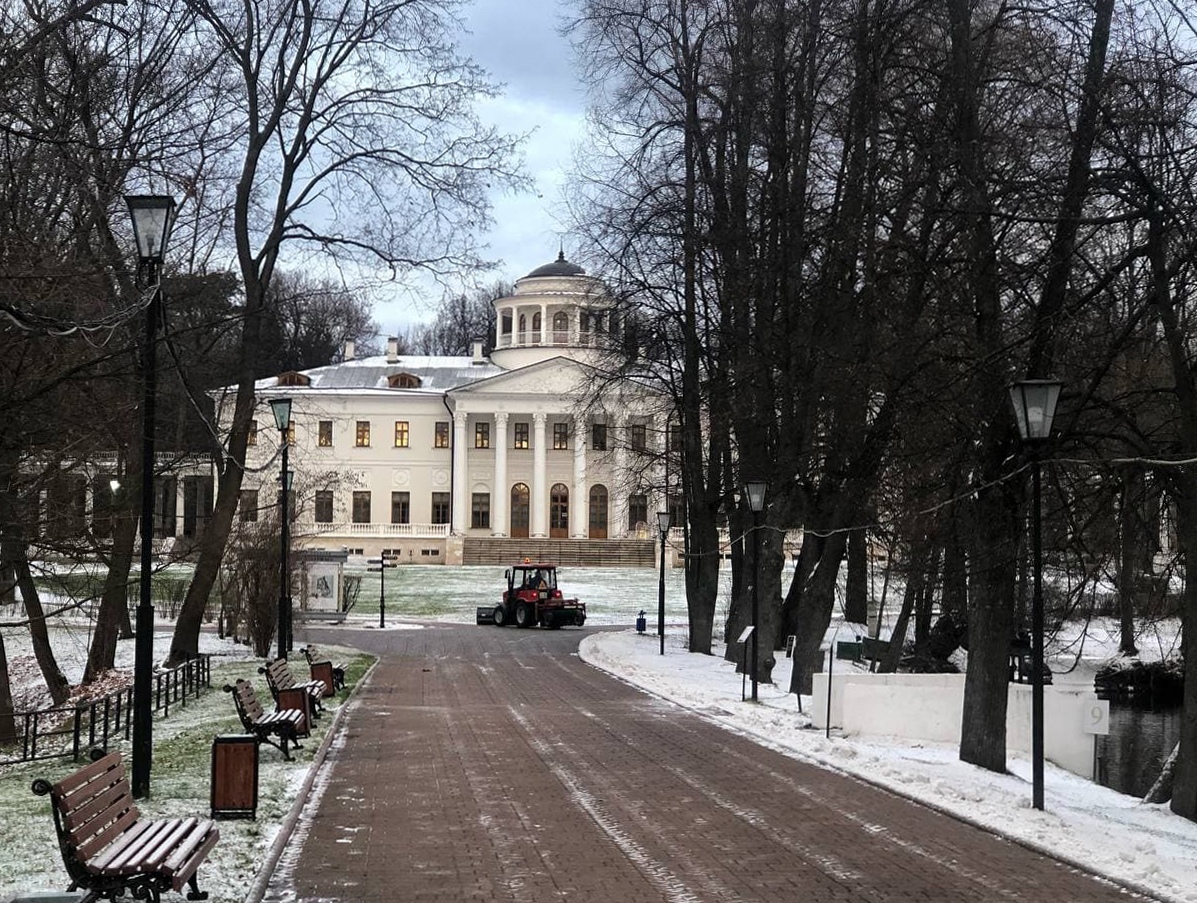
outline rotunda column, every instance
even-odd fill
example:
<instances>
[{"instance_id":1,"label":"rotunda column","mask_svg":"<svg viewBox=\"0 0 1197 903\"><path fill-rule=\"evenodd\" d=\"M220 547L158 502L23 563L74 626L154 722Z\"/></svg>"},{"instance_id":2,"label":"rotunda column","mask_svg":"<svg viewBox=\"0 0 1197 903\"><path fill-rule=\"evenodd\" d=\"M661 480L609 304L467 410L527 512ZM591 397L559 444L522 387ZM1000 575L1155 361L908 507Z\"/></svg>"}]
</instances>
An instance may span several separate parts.
<instances>
[{"instance_id":1,"label":"rotunda column","mask_svg":"<svg viewBox=\"0 0 1197 903\"><path fill-rule=\"evenodd\" d=\"M507 438L508 412L494 414L495 428L495 465L491 507L492 513L492 536L506 536L508 528L508 515L507 511L509 494L507 483L507 457L508 445Z\"/></svg>"},{"instance_id":2,"label":"rotunda column","mask_svg":"<svg viewBox=\"0 0 1197 903\"><path fill-rule=\"evenodd\" d=\"M467 413L457 411L454 415L454 434L452 454L453 463L452 482L452 532L456 534L465 533L468 520L468 514L466 494L467 476Z\"/></svg>"},{"instance_id":3,"label":"rotunda column","mask_svg":"<svg viewBox=\"0 0 1197 903\"><path fill-rule=\"evenodd\" d=\"M588 495L586 489L586 419L575 416L574 423L573 473L573 497L570 507L570 537L579 539L586 538L588 531Z\"/></svg>"},{"instance_id":4,"label":"rotunda column","mask_svg":"<svg viewBox=\"0 0 1197 903\"><path fill-rule=\"evenodd\" d=\"M614 538L625 537L628 531L628 497L630 490L627 461L628 457L626 426L626 418L614 415L609 421L609 443L614 442L614 465L612 476L611 520L608 534Z\"/></svg>"},{"instance_id":5,"label":"rotunda column","mask_svg":"<svg viewBox=\"0 0 1197 903\"><path fill-rule=\"evenodd\" d=\"M546 447L546 414L542 412L533 413L533 477L531 490L530 533L531 537L547 537L547 512L548 502L546 496L547 468Z\"/></svg>"}]
</instances>

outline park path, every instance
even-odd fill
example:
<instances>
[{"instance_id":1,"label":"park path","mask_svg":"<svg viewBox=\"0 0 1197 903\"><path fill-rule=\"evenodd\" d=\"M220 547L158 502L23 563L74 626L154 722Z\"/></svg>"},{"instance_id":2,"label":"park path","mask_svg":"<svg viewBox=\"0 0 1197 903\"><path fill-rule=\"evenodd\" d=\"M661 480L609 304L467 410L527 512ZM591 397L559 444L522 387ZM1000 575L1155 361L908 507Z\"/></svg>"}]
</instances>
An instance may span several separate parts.
<instances>
[{"instance_id":1,"label":"park path","mask_svg":"<svg viewBox=\"0 0 1197 903\"><path fill-rule=\"evenodd\" d=\"M266 900L361 903L480 901L616 903L703 903L707 901L952 901L1036 901L1088 903L1134 899L1128 892L883 790L771 751L585 665L575 654L580 632L437 625L422 630L354 635L354 642L382 655L371 679L360 691L293 844L267 891ZM320 640L349 643L348 633L328 631Z\"/></svg>"}]
</instances>

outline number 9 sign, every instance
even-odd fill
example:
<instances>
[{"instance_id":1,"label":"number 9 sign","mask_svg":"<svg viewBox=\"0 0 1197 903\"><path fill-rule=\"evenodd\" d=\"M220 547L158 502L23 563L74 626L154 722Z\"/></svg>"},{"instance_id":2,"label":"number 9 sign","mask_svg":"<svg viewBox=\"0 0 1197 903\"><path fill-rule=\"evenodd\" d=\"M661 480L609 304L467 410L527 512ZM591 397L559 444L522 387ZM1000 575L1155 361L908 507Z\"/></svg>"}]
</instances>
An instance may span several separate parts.
<instances>
[{"instance_id":1,"label":"number 9 sign","mask_svg":"<svg viewBox=\"0 0 1197 903\"><path fill-rule=\"evenodd\" d=\"M1084 732L1088 734L1105 735L1109 734L1109 700L1094 699L1084 703Z\"/></svg>"}]
</instances>

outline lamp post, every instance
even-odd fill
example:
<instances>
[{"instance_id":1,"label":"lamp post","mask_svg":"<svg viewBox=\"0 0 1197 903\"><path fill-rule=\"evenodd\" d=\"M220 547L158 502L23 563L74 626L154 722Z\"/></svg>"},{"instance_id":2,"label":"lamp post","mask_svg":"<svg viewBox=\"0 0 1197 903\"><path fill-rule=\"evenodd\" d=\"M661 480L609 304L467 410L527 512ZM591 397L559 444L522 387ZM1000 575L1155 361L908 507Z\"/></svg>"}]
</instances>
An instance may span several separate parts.
<instances>
[{"instance_id":1,"label":"lamp post","mask_svg":"<svg viewBox=\"0 0 1197 903\"><path fill-rule=\"evenodd\" d=\"M671 526L671 516L669 511L658 512L657 517L660 534L660 563L658 619L658 632L660 640L660 654L664 656L664 622L665 600L665 551L667 535Z\"/></svg>"},{"instance_id":2,"label":"lamp post","mask_svg":"<svg viewBox=\"0 0 1197 903\"><path fill-rule=\"evenodd\" d=\"M753 538L752 611L752 668L751 672L752 686L751 700L758 701L759 603L759 592L758 588L760 571L759 562L760 540L759 536L760 516L764 508L767 483L762 481L750 481L745 484L745 492L753 518Z\"/></svg>"},{"instance_id":3,"label":"lamp post","mask_svg":"<svg viewBox=\"0 0 1197 903\"><path fill-rule=\"evenodd\" d=\"M1050 437L1056 407L1062 386L1060 381L1049 379L1019 381L1010 387L1009 392L1021 438L1031 451L1033 495L1033 576L1032 621L1032 763L1033 807L1039 810L1044 810L1044 702L1043 679L1044 657L1044 618L1042 588L1042 561L1040 448Z\"/></svg>"},{"instance_id":4,"label":"lamp post","mask_svg":"<svg viewBox=\"0 0 1197 903\"><path fill-rule=\"evenodd\" d=\"M149 795L153 748L152 699L153 641L154 621L151 594L154 499L154 438L156 383L156 340L162 305L161 268L175 213L175 202L170 196L130 195L125 198L131 217L138 258L135 285L150 290L146 311L142 361L143 398L142 403L142 457L139 598L135 620L133 743L131 768L133 797L143 798Z\"/></svg>"},{"instance_id":5,"label":"lamp post","mask_svg":"<svg viewBox=\"0 0 1197 903\"><path fill-rule=\"evenodd\" d=\"M291 413L291 399L286 396L269 401L276 425L279 430L282 453L280 477L280 527L281 543L280 566L280 590L277 615L278 657L285 657L290 648L290 627L289 618L290 612L288 555L289 551L289 514L287 502L293 474L288 467L288 435Z\"/></svg>"}]
</instances>

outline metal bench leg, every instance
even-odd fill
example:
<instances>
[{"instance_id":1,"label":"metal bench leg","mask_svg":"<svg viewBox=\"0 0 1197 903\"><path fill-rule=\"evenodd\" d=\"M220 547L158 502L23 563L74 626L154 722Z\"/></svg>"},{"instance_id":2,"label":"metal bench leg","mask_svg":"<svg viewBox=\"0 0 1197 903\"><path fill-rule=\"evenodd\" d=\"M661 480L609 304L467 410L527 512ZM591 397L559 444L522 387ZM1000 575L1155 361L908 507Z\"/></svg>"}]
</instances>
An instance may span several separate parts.
<instances>
[{"instance_id":1,"label":"metal bench leg","mask_svg":"<svg viewBox=\"0 0 1197 903\"><path fill-rule=\"evenodd\" d=\"M188 880L188 884L190 889L186 896L187 899L196 901L207 900L210 895L206 892L201 892L198 887L197 875L193 874Z\"/></svg>"}]
</instances>

